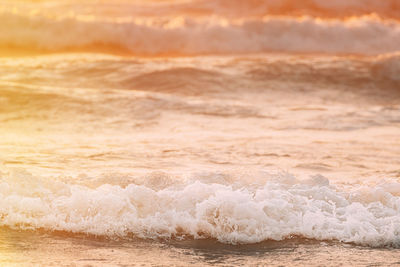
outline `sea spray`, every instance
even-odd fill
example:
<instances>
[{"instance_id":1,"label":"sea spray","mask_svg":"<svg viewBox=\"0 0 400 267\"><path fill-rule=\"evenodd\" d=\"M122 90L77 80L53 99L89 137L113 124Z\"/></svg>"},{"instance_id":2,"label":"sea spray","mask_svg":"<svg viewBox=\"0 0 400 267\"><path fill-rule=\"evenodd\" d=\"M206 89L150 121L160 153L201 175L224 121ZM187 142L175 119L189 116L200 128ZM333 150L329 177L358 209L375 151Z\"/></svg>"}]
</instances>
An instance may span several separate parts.
<instances>
[{"instance_id":1,"label":"sea spray","mask_svg":"<svg viewBox=\"0 0 400 267\"><path fill-rule=\"evenodd\" d=\"M23 171L2 173L0 188L0 205L1 225L17 229L42 229L50 231L54 230L123 238L131 236L154 239L165 238L177 238L216 239L222 243L241 244L255 243L270 240L281 240L297 236L320 240L336 240L374 247L385 246L399 247L400 243L400 183L393 181L382 182L375 186L354 185L349 189L333 185L325 177L318 175L306 180L299 180L289 174L274 175L265 173L264 179L257 179L247 185L244 180L232 178L229 182L219 182L212 178L215 174L199 175L196 180L188 179L176 184L159 187L160 180L153 185L131 184L124 187L116 185L104 184L95 188L63 182L56 179L45 179L33 176Z\"/></svg>"}]
</instances>

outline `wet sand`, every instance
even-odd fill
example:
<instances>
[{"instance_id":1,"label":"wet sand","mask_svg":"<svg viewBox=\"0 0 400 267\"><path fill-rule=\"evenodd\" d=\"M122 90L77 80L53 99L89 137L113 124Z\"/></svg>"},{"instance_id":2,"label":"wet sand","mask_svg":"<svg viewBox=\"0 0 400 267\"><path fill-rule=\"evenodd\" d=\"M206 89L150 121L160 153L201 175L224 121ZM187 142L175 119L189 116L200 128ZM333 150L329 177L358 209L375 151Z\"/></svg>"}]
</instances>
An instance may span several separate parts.
<instances>
[{"instance_id":1,"label":"wet sand","mask_svg":"<svg viewBox=\"0 0 400 267\"><path fill-rule=\"evenodd\" d=\"M230 266L235 265L258 266L262 265L275 266L371 266L395 266L400 265L398 257L398 249L388 248L371 249L371 248L329 241L324 242L295 238L279 242L275 241L268 241L252 245L225 245L212 240L161 241L141 240L137 239L121 241L80 235L73 235L66 233L44 233L28 231L22 232L2 228L0 232L0 265L5 266L144 266Z\"/></svg>"}]
</instances>

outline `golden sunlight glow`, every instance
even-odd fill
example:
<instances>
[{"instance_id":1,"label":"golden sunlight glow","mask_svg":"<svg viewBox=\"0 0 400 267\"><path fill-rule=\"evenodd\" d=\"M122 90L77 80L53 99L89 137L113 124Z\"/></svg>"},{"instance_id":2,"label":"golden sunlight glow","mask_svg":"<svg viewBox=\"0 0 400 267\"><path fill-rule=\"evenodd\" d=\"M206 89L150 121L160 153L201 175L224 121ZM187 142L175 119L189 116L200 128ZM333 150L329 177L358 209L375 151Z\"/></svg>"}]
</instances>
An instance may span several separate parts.
<instances>
[{"instance_id":1,"label":"golden sunlight glow","mask_svg":"<svg viewBox=\"0 0 400 267\"><path fill-rule=\"evenodd\" d=\"M368 266L394 266L399 264L400 224L400 0L0 0L0 266L321 266L350 266L356 263Z\"/></svg>"}]
</instances>

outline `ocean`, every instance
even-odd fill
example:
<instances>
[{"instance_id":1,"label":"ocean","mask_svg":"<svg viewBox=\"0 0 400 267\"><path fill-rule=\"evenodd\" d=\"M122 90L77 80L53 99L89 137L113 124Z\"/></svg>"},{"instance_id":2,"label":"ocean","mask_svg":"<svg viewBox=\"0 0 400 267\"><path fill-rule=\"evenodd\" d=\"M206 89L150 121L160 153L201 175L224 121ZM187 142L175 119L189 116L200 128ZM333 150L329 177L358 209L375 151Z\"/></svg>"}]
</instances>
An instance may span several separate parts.
<instances>
[{"instance_id":1,"label":"ocean","mask_svg":"<svg viewBox=\"0 0 400 267\"><path fill-rule=\"evenodd\" d=\"M2 0L0 8L0 266L233 266L400 266L400 5L396 0L308 1L280 0L204 0L102 1Z\"/></svg>"}]
</instances>

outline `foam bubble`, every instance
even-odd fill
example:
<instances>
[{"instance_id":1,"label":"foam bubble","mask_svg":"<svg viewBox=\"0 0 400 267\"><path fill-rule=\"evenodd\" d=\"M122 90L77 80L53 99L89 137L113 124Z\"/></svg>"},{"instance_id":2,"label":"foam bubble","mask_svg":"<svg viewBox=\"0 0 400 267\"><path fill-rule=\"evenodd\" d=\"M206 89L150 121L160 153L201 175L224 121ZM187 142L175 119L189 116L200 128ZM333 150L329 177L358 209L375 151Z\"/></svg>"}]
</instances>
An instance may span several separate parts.
<instances>
[{"instance_id":1,"label":"foam bubble","mask_svg":"<svg viewBox=\"0 0 400 267\"><path fill-rule=\"evenodd\" d=\"M252 180L237 178L223 179L221 183L209 178L214 174L197 175L198 181L193 178L166 186L159 187L160 181L156 181L154 188L149 181L147 185L130 184L125 187L105 184L95 188L32 176L28 173L22 171L2 174L0 182L0 209L1 225L19 229L37 229L56 230L124 238L132 235L141 238L213 238L225 243L254 243L266 240L281 240L295 236L323 240L337 240L371 246L400 246L400 183L392 181L372 186L355 185L346 190L331 184L328 179L319 175L303 182L288 174L273 175L267 174Z\"/></svg>"}]
</instances>

